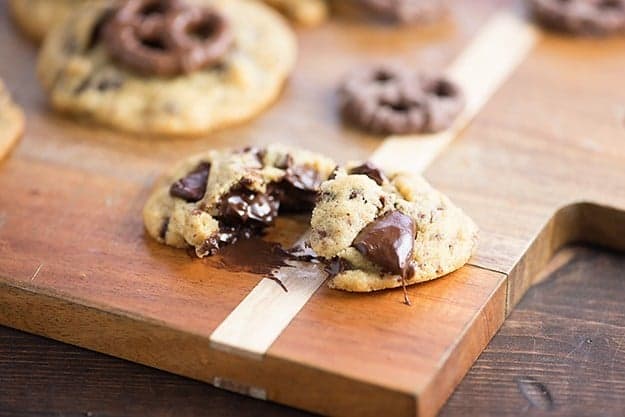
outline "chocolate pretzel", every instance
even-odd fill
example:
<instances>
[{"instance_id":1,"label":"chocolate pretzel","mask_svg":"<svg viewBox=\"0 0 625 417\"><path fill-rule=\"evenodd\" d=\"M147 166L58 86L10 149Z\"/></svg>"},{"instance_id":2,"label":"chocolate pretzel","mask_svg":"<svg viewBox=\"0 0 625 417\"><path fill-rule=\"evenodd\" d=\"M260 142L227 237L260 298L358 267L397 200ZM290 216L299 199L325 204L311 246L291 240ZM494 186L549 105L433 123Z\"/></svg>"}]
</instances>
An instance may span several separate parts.
<instances>
[{"instance_id":1,"label":"chocolate pretzel","mask_svg":"<svg viewBox=\"0 0 625 417\"><path fill-rule=\"evenodd\" d=\"M345 120L362 129L375 134L403 134L437 132L449 128L464 106L463 94L454 83L441 77L420 76L405 68L397 66L385 65L363 69L351 74L340 89L342 115Z\"/></svg>"},{"instance_id":2,"label":"chocolate pretzel","mask_svg":"<svg viewBox=\"0 0 625 417\"><path fill-rule=\"evenodd\" d=\"M625 0L529 0L530 6L534 14L541 23L552 29L584 35L592 35L607 34L625 29Z\"/></svg>"},{"instance_id":3,"label":"chocolate pretzel","mask_svg":"<svg viewBox=\"0 0 625 417\"><path fill-rule=\"evenodd\" d=\"M130 0L121 5L106 23L103 32L104 43L112 57L132 69L145 75L174 76L189 73L219 62L233 42L233 36L225 17L212 8L205 8L188 4L182 0Z\"/></svg>"}]
</instances>

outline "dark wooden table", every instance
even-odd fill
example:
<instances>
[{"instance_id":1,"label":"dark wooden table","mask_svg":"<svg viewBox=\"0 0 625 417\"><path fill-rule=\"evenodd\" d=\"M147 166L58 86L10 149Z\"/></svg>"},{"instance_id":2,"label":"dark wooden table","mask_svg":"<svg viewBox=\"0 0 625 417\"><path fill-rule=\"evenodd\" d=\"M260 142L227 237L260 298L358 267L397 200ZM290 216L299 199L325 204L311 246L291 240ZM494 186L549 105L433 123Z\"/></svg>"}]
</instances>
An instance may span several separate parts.
<instances>
[{"instance_id":1,"label":"dark wooden table","mask_svg":"<svg viewBox=\"0 0 625 417\"><path fill-rule=\"evenodd\" d=\"M550 277L527 294L465 378L442 411L441 416L492 415L625 416L625 256L593 248L569 248L558 255L551 265ZM10 329L0 327L0 416L256 416L260 415L299 416L307 413L225 392L202 383Z\"/></svg>"}]
</instances>

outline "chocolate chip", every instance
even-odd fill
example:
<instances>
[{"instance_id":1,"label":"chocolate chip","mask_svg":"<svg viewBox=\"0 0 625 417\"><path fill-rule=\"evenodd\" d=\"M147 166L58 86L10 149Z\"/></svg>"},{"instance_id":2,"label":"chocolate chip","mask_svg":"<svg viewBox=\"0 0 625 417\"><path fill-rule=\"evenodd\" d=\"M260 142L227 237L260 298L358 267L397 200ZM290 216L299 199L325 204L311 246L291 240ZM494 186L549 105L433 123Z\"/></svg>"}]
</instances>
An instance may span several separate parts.
<instances>
[{"instance_id":1,"label":"chocolate chip","mask_svg":"<svg viewBox=\"0 0 625 417\"><path fill-rule=\"evenodd\" d=\"M333 278L343 272L347 270L353 269L353 265L345 259L339 257L335 257L328 261L327 261L324 267L325 272L327 272L329 278Z\"/></svg>"},{"instance_id":2,"label":"chocolate chip","mask_svg":"<svg viewBox=\"0 0 625 417\"><path fill-rule=\"evenodd\" d=\"M396 210L383 215L372 222L361 231L351 245L368 259L382 268L383 271L400 275L406 278L414 273L411 260L414 249L414 241L416 233L416 227L414 219Z\"/></svg>"},{"instance_id":3,"label":"chocolate chip","mask_svg":"<svg viewBox=\"0 0 625 417\"><path fill-rule=\"evenodd\" d=\"M97 89L102 92L107 91L116 90L122 87L123 83L122 79L120 78L110 77L108 78L104 78L98 81L97 85L96 86Z\"/></svg>"},{"instance_id":4,"label":"chocolate chip","mask_svg":"<svg viewBox=\"0 0 625 417\"><path fill-rule=\"evenodd\" d=\"M104 11L97 21L95 23L93 27L87 42L85 46L87 51L93 49L99 42L102 36L102 32L105 25L111 18L115 10L111 8Z\"/></svg>"},{"instance_id":5,"label":"chocolate chip","mask_svg":"<svg viewBox=\"0 0 625 417\"><path fill-rule=\"evenodd\" d=\"M211 164L206 162L202 162L188 174L173 184L170 188L170 195L173 197L177 197L189 202L197 202L203 198L206 190Z\"/></svg>"},{"instance_id":6,"label":"chocolate chip","mask_svg":"<svg viewBox=\"0 0 625 417\"><path fill-rule=\"evenodd\" d=\"M378 185L382 185L385 181L389 181L387 178L381 170L381 169L376 166L372 163L367 161L363 164L359 166L352 168L349 172L349 174L358 175L365 175L375 181Z\"/></svg>"},{"instance_id":7,"label":"chocolate chip","mask_svg":"<svg viewBox=\"0 0 625 417\"><path fill-rule=\"evenodd\" d=\"M170 219L168 216L163 222L161 228L159 232L159 237L164 240L166 236L168 229L170 221Z\"/></svg>"}]
</instances>

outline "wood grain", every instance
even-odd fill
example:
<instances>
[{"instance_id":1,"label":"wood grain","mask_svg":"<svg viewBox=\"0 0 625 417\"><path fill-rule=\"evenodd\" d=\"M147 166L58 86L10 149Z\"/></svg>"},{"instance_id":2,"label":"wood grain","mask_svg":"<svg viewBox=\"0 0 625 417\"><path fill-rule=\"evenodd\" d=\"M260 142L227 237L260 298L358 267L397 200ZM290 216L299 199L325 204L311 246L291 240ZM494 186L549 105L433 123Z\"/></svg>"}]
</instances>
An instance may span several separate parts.
<instances>
[{"instance_id":1,"label":"wood grain","mask_svg":"<svg viewBox=\"0 0 625 417\"><path fill-rule=\"evenodd\" d=\"M541 284L528 292L478 359L442 410L441 417L475 415L492 416L545 415L588 415L589 410L607 417L621 417L625 408L625 387L621 376L625 374L625 330L622 325L625 308L621 301L625 294L625 257L590 248L573 248L560 253L549 265L551 272ZM14 330L0 327L0 417L49 417L61 415L73 417L101 417L168 416L174 414L182 417L207 415L241 417L265 415L284 417L308 416L308 413L266 402L261 402L216 389L205 384ZM518 382L525 383L529 399L523 395ZM546 387L551 403L537 388Z\"/></svg>"},{"instance_id":2,"label":"wood grain","mask_svg":"<svg viewBox=\"0 0 625 417\"><path fill-rule=\"evenodd\" d=\"M454 17L430 29L393 29L338 19L319 29L299 32L302 51L298 68L278 103L251 124L191 140L171 140L123 135L72 122L49 113L33 75L34 49L12 31L3 8L0 17L0 73L26 112L29 124L23 142L0 167L0 316L1 323L230 388L248 394L263 392L269 400L332 415L433 415L503 321L505 315L535 280L535 274L558 246L573 239L598 241L622 248L622 210L625 206L623 129L621 109L625 86L619 82L625 62L625 38L602 41L546 37L472 124L426 172L426 176L476 219L483 232L474 263L443 279L410 288L413 308L401 304L401 292L391 291L370 295L344 294L321 287L262 358L256 359L212 348L209 336L262 278L254 274L221 270L217 259L193 260L186 253L153 243L143 232L139 213L156 175L174 160L206 148L282 141L331 154L341 161L368 157L381 141L347 128L337 121L334 88L343 73L365 60L400 59L411 65L427 64L429 69L445 68L500 5L509 6L513 1L493 1L455 2ZM284 219L267 238L294 239L304 231L291 219Z\"/></svg>"},{"instance_id":3,"label":"wood grain","mask_svg":"<svg viewBox=\"0 0 625 417\"><path fill-rule=\"evenodd\" d=\"M560 266L525 295L442 410L441 417L468 415L493 416L533 415L568 416L596 415L620 417L625 413L625 311L622 301L625 295L625 256L577 246L559 253L554 261Z\"/></svg>"}]
</instances>

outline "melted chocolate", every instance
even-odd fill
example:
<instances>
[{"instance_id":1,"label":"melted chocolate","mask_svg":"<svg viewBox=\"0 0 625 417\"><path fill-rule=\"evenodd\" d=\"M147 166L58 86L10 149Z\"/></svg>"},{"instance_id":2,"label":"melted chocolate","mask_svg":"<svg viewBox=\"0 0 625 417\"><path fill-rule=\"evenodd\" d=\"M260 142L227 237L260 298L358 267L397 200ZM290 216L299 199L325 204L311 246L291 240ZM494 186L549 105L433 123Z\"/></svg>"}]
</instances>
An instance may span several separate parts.
<instances>
[{"instance_id":1,"label":"melted chocolate","mask_svg":"<svg viewBox=\"0 0 625 417\"><path fill-rule=\"evenodd\" d=\"M344 259L339 257L335 257L327 261L324 269L328 274L328 278L333 278L343 272L347 270L351 270L354 266Z\"/></svg>"},{"instance_id":2,"label":"melted chocolate","mask_svg":"<svg viewBox=\"0 0 625 417\"><path fill-rule=\"evenodd\" d=\"M220 203L220 219L228 224L234 225L251 222L256 222L265 225L272 225L278 213L280 202L275 196L270 193L264 194L251 191L243 187L236 187L223 197Z\"/></svg>"},{"instance_id":3,"label":"melted chocolate","mask_svg":"<svg viewBox=\"0 0 625 417\"><path fill-rule=\"evenodd\" d=\"M376 166L372 163L367 161L363 164L359 166L352 168L349 172L349 174L361 175L365 175L375 181L379 185L383 185L384 181L388 181L387 178L381 170L381 169Z\"/></svg>"},{"instance_id":4,"label":"melted chocolate","mask_svg":"<svg viewBox=\"0 0 625 417\"><path fill-rule=\"evenodd\" d=\"M276 167L287 170L285 175L281 181L273 185L274 190L281 202L282 210L290 212L299 212L312 210L314 206L319 188L322 182L319 172L314 168L306 165L294 165L292 157L288 155L284 163Z\"/></svg>"},{"instance_id":5,"label":"melted chocolate","mask_svg":"<svg viewBox=\"0 0 625 417\"><path fill-rule=\"evenodd\" d=\"M288 293L288 290L275 274L276 270L282 267L289 266L285 261L292 259L292 255L287 252L277 243L267 242L257 238L239 240L235 245L225 247L218 252L218 261L220 266L232 272L246 272L261 275L265 278L270 279L276 282Z\"/></svg>"},{"instance_id":6,"label":"melted chocolate","mask_svg":"<svg viewBox=\"0 0 625 417\"><path fill-rule=\"evenodd\" d=\"M378 218L365 227L358 235L352 244L361 254L387 272L400 275L404 278L410 277L415 272L411 260L414 249L414 241L416 233L416 225L412 218L396 210L388 213Z\"/></svg>"},{"instance_id":7,"label":"melted chocolate","mask_svg":"<svg viewBox=\"0 0 625 417\"><path fill-rule=\"evenodd\" d=\"M196 202L202 199L205 193L211 166L210 163L202 162L192 171L183 178L174 183L170 188L170 196L181 198L188 202Z\"/></svg>"}]
</instances>

